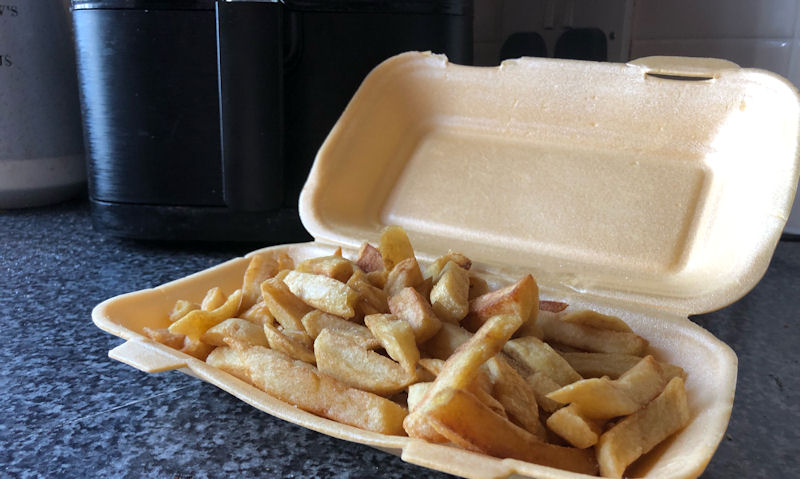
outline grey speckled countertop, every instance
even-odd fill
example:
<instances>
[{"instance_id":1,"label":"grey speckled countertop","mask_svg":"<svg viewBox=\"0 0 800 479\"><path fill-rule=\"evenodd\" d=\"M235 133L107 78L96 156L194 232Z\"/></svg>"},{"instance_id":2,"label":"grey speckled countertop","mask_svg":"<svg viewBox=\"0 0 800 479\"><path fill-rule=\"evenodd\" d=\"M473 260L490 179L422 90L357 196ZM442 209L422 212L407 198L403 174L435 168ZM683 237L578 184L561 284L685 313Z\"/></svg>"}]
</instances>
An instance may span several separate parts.
<instances>
[{"instance_id":1,"label":"grey speckled countertop","mask_svg":"<svg viewBox=\"0 0 800 479\"><path fill-rule=\"evenodd\" d=\"M100 236L91 229L86 201L76 201L53 207L0 213L0 473L0 477L165 477L169 478L240 477L450 477L404 463L398 458L371 448L334 439L272 418L208 384L176 371L149 375L109 359L106 353L122 341L99 330L91 323L90 310L99 302L115 295L155 286L206 268L263 245L215 245L142 243ZM728 432L703 477L791 477L800 469L800 331L800 242L780 242L766 276L748 296L723 310L694 319L733 347L739 357L739 375L735 404Z\"/></svg>"}]
</instances>

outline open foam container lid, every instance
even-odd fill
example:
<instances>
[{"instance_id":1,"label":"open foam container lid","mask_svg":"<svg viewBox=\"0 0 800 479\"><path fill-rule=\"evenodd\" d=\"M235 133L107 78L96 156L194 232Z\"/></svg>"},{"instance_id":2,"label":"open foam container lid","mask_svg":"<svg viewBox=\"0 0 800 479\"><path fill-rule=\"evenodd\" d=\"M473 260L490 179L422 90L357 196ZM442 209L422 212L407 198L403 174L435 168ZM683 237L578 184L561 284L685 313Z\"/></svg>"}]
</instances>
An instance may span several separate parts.
<instances>
[{"instance_id":1,"label":"open foam container lid","mask_svg":"<svg viewBox=\"0 0 800 479\"><path fill-rule=\"evenodd\" d=\"M704 313L732 303L751 289L764 274L790 210L798 178L798 126L800 107L796 90L785 79L765 71L741 68L724 60L652 56L627 64L529 58L505 61L497 68L451 65L444 56L413 52L399 55L379 65L365 80L321 148L299 200L303 224L318 241L357 247L364 240L376 241L383 224L399 224L408 231L419 257L434 258L451 249L467 252L470 257L507 275L530 272L552 292L560 290L687 314Z\"/></svg>"}]
</instances>

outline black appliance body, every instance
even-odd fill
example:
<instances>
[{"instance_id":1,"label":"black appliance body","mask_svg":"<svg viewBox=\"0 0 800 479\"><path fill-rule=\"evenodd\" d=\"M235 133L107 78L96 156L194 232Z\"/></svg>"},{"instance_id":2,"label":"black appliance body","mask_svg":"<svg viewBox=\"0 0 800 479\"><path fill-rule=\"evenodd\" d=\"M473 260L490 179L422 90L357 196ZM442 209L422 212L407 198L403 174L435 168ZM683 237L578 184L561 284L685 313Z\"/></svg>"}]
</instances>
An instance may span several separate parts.
<instances>
[{"instance_id":1,"label":"black appliance body","mask_svg":"<svg viewBox=\"0 0 800 479\"><path fill-rule=\"evenodd\" d=\"M180 240L291 242L310 239L300 223L297 208L299 194L317 151L364 77L380 62L403 51L416 50L444 53L455 63L472 63L472 1L394 1L356 0L332 1L110 0L73 0L72 6L93 224L99 232L130 238Z\"/></svg>"}]
</instances>

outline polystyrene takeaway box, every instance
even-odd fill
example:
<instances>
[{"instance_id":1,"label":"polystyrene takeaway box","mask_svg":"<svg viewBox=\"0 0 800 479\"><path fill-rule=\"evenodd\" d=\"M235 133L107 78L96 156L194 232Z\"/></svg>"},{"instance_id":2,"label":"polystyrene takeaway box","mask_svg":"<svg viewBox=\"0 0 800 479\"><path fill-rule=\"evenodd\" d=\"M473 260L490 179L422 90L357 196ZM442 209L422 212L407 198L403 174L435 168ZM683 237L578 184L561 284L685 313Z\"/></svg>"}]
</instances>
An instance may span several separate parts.
<instances>
[{"instance_id":1,"label":"polystyrene takeaway box","mask_svg":"<svg viewBox=\"0 0 800 479\"><path fill-rule=\"evenodd\" d=\"M403 225L422 260L430 260L454 248L473 258L475 269L497 286L532 271L545 298L565 301L575 308L591 308L621 317L650 342L652 355L686 369L691 421L685 429L629 469L628 474L657 478L697 477L704 469L724 434L732 407L738 362L732 349L687 318L728 305L749 291L763 275L787 217L798 178L798 97L792 86L775 75L719 60L659 57L621 64L526 58L505 62L495 69L450 65L444 56L408 52L385 61L368 76L321 148L300 199L301 220L317 241L269 248L286 251L297 260L331 253L337 245L353 256L363 240L376 241L384 224ZM109 355L148 373L181 368L270 414L329 435L387 450L413 463L467 477L492 478L514 475L543 478L566 478L580 475L515 460L492 458L447 446L364 431L306 413L198 360L147 339L142 327L166 327L169 309L179 297L199 301L208 288L219 285L228 293L240 287L248 259L240 258L159 287L113 298L95 307L93 318L98 327L128 340Z\"/></svg>"}]
</instances>

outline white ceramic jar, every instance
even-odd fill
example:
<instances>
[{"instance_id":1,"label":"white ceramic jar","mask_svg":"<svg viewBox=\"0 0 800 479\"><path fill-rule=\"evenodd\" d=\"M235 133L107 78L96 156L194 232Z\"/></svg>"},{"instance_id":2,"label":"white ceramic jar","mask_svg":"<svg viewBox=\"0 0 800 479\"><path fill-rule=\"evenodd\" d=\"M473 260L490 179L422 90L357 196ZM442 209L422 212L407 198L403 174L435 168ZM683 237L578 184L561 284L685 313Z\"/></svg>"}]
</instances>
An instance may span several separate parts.
<instances>
[{"instance_id":1,"label":"white ceramic jar","mask_svg":"<svg viewBox=\"0 0 800 479\"><path fill-rule=\"evenodd\" d=\"M68 2L61 0L0 0L0 208L17 208L43 205L64 200L75 195L85 187L86 176L79 100Z\"/></svg>"}]
</instances>

